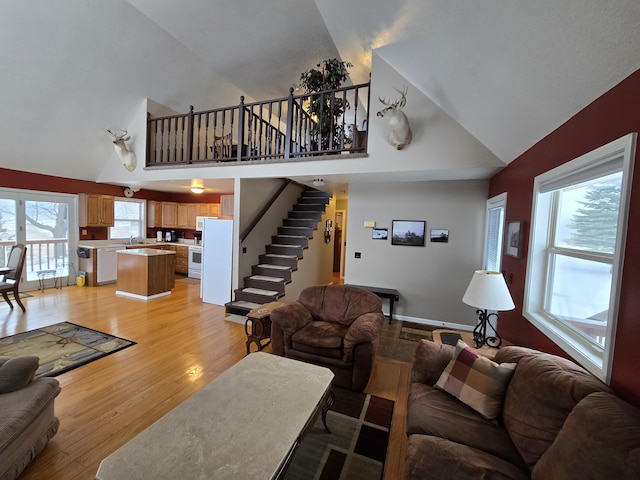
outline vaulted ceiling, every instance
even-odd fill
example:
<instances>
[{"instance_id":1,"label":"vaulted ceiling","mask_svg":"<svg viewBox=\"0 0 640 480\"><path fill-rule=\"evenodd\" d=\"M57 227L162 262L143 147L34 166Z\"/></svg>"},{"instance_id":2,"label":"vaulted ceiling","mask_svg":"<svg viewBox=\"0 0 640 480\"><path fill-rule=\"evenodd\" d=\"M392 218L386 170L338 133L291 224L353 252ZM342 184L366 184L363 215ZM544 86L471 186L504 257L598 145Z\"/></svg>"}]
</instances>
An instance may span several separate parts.
<instances>
[{"instance_id":1,"label":"vaulted ceiling","mask_svg":"<svg viewBox=\"0 0 640 480\"><path fill-rule=\"evenodd\" d=\"M505 163L509 162L640 67L640 3L636 0L487 0L479 3L460 0L302 0L191 0L183 3L172 0L31 0L27 2L0 0L0 57L4 66L0 82L0 165L4 167L95 181L113 150L104 128L126 126L148 97L178 111L186 111L195 97L202 101L201 109L234 104L241 94L259 100L284 96L298 82L300 73L323 59L339 56L355 65L351 72L352 83L368 81L373 51Z\"/></svg>"}]
</instances>

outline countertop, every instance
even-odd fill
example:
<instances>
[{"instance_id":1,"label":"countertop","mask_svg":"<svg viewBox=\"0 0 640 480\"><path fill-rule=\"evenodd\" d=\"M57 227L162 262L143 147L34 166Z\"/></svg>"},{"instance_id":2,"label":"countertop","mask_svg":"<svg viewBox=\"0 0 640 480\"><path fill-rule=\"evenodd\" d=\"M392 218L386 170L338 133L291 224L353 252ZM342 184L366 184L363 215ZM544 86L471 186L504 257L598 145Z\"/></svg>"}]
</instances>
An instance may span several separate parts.
<instances>
[{"instance_id":1,"label":"countertop","mask_svg":"<svg viewBox=\"0 0 640 480\"><path fill-rule=\"evenodd\" d=\"M153 239L148 239L143 242L135 242L131 245L125 241L103 240L82 240L78 242L77 246L83 248L95 249L104 248L111 248L116 247L124 249L133 247L135 248L170 245L175 246L183 246L188 247L194 245L193 240L187 240L184 242L158 242Z\"/></svg>"},{"instance_id":2,"label":"countertop","mask_svg":"<svg viewBox=\"0 0 640 480\"><path fill-rule=\"evenodd\" d=\"M119 254L124 254L133 255L146 256L151 257L149 256L171 255L175 255L176 253L175 251L154 249L152 248L131 248L129 249L124 249L116 251Z\"/></svg>"}]
</instances>

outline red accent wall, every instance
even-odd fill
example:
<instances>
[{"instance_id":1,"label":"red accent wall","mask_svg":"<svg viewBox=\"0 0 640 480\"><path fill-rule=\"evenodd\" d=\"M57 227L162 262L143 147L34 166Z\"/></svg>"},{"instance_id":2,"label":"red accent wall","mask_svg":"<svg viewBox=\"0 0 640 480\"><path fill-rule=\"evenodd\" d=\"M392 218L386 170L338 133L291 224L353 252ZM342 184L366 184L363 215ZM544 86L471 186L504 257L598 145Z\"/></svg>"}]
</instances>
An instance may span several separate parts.
<instances>
[{"instance_id":1,"label":"red accent wall","mask_svg":"<svg viewBox=\"0 0 640 480\"><path fill-rule=\"evenodd\" d=\"M515 310L501 313L499 330L503 337L517 344L565 356L568 356L522 316L523 297L527 262L528 238L531 216L534 177L625 135L632 132L640 132L640 69L577 114L515 160L491 179L489 193L491 197L507 191L506 221L526 221L524 249L522 258L503 256L503 268L507 280L512 273L514 279L509 286L516 306ZM640 145L638 145L634 165L630 211L623 271L621 295L611 382L611 386L621 397L640 407L640 375L637 370L640 363L640 247Z\"/></svg>"},{"instance_id":2,"label":"red accent wall","mask_svg":"<svg viewBox=\"0 0 640 480\"><path fill-rule=\"evenodd\" d=\"M125 187L117 185L107 184L22 171L0 168L0 187L71 194L85 193L111 195L118 197L124 197L123 191ZM220 193L206 193L198 195L191 193L173 193L150 190L141 190L133 196L139 199L188 203L220 203ZM80 228L80 240L104 240L108 238L108 227L93 227L87 229L87 234L83 236ZM184 238L193 238L192 232L187 232Z\"/></svg>"}]
</instances>

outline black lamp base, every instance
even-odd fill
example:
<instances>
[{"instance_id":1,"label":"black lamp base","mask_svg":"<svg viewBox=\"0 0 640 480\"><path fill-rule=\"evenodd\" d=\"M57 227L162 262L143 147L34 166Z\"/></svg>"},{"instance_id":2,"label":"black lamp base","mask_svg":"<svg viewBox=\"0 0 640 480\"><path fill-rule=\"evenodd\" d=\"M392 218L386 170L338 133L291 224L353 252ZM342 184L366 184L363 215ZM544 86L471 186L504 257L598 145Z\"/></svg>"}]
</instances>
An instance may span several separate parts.
<instances>
[{"instance_id":1,"label":"black lamp base","mask_svg":"<svg viewBox=\"0 0 640 480\"><path fill-rule=\"evenodd\" d=\"M490 319L494 315L496 323L499 317L497 313L492 313L488 314L486 310L482 310L478 309L476 312L479 322L473 331L473 338L477 349L485 345L495 348L499 348L501 344L502 340L496 329L491 323ZM490 336L487 336L487 327L494 333Z\"/></svg>"}]
</instances>

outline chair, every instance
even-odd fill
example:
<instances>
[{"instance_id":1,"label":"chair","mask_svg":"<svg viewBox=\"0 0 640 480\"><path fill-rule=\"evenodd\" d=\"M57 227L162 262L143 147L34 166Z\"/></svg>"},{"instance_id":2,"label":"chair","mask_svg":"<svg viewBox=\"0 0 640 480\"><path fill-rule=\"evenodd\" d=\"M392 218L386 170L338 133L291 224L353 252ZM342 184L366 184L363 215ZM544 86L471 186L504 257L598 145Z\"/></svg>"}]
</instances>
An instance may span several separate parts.
<instances>
[{"instance_id":1,"label":"chair","mask_svg":"<svg viewBox=\"0 0 640 480\"><path fill-rule=\"evenodd\" d=\"M13 306L8 296L8 292L12 292L15 300L24 313L26 311L25 307L21 301L19 295L19 286L26 257L27 246L21 244L17 244L12 247L9 256L7 266L10 270L4 274L0 283L0 292L5 300L13 310Z\"/></svg>"},{"instance_id":2,"label":"chair","mask_svg":"<svg viewBox=\"0 0 640 480\"><path fill-rule=\"evenodd\" d=\"M335 375L333 385L357 391L363 391L369 380L372 370L381 329L384 319L380 298L372 293L355 287L343 285L324 285L305 288L300 293L297 300L275 309L271 313L271 334L272 350L274 354L304 361L329 368Z\"/></svg>"}]
</instances>

